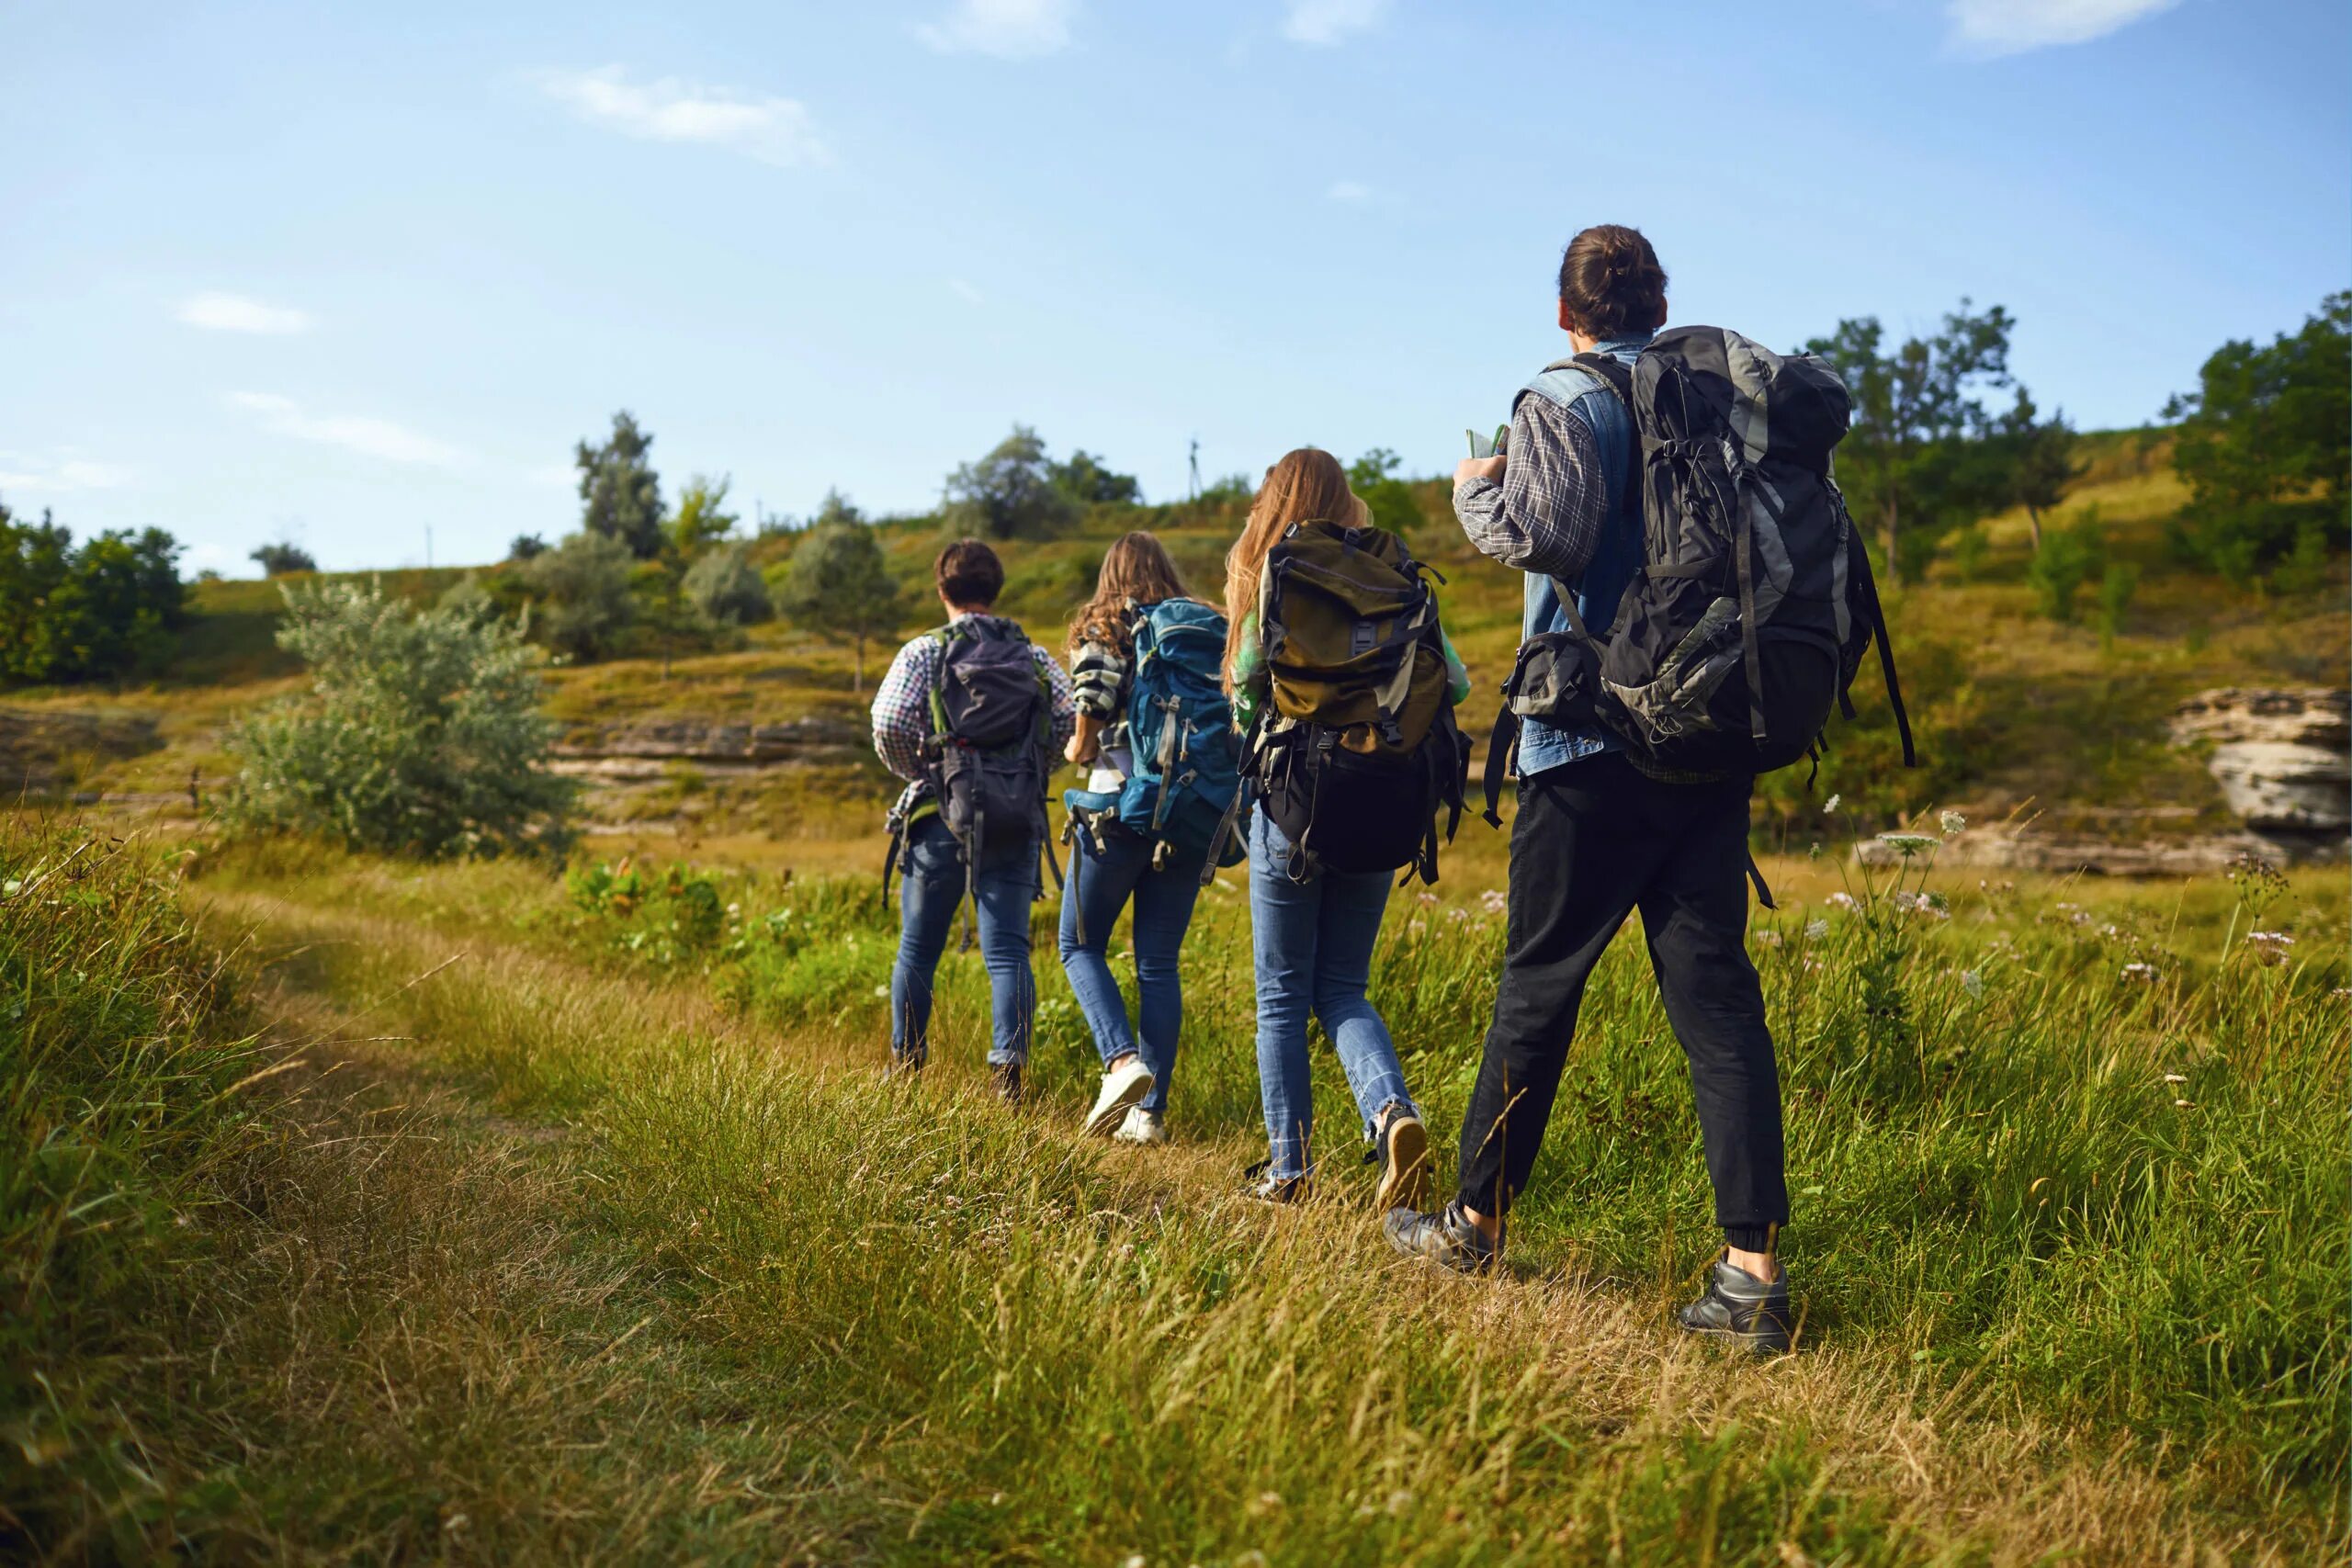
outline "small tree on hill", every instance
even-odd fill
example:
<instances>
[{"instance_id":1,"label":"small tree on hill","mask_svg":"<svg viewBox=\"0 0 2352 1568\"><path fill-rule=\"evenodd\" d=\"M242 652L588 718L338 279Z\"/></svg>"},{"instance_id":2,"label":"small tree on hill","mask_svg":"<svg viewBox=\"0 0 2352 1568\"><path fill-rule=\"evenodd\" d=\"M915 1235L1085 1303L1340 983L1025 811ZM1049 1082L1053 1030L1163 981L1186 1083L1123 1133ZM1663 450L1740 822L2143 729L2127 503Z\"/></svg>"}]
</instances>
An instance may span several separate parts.
<instances>
[{"instance_id":1,"label":"small tree on hill","mask_svg":"<svg viewBox=\"0 0 2352 1568\"><path fill-rule=\"evenodd\" d=\"M633 619L635 606L630 589L632 557L619 540L582 530L527 562L522 570L526 584L542 598L545 609L537 619L541 635L549 647L577 660L589 661L607 655L618 632Z\"/></svg>"},{"instance_id":2,"label":"small tree on hill","mask_svg":"<svg viewBox=\"0 0 2352 1568\"><path fill-rule=\"evenodd\" d=\"M1015 424L1012 434L980 459L959 467L945 481L943 524L948 533L1001 540L1049 536L1073 522L1078 508L1068 494L1057 485L1042 440L1033 429Z\"/></svg>"},{"instance_id":3,"label":"small tree on hill","mask_svg":"<svg viewBox=\"0 0 2352 1568\"><path fill-rule=\"evenodd\" d=\"M263 544L251 552L248 558L262 567L266 576L272 578L297 573L318 571L316 561L307 550L288 540Z\"/></svg>"},{"instance_id":4,"label":"small tree on hill","mask_svg":"<svg viewBox=\"0 0 2352 1568\"><path fill-rule=\"evenodd\" d=\"M1366 503L1377 526L1408 538L1426 521L1409 486L1395 476L1401 466L1401 458L1391 449L1377 446L1358 458L1348 469L1351 487Z\"/></svg>"},{"instance_id":5,"label":"small tree on hill","mask_svg":"<svg viewBox=\"0 0 2352 1568\"><path fill-rule=\"evenodd\" d=\"M2033 550L2038 553L2042 546L2041 512L2057 507L2082 470L2075 456L2076 434L2060 409L2048 421L2041 421L2026 388L2018 388L2016 406L2002 420L2000 434L2010 469L2010 499L2027 511Z\"/></svg>"},{"instance_id":6,"label":"small tree on hill","mask_svg":"<svg viewBox=\"0 0 2352 1568\"><path fill-rule=\"evenodd\" d=\"M576 446L575 463L580 472L578 490L583 504L582 527L587 532L617 540L637 558L651 558L662 547L662 512L658 476L648 457L652 436L641 431L628 410L614 414L611 436L594 448L583 441Z\"/></svg>"},{"instance_id":7,"label":"small tree on hill","mask_svg":"<svg viewBox=\"0 0 2352 1568\"><path fill-rule=\"evenodd\" d=\"M687 570L684 581L684 596L699 615L719 626L748 626L771 620L775 612L766 582L749 561L741 545L729 544L707 551Z\"/></svg>"},{"instance_id":8,"label":"small tree on hill","mask_svg":"<svg viewBox=\"0 0 2352 1568\"><path fill-rule=\"evenodd\" d=\"M224 819L233 830L313 833L364 850L434 858L564 849L574 786L546 770L556 726L541 712L543 654L525 643L518 626L477 608L444 607L417 613L372 584L334 583L286 591L287 618L277 640L311 667L311 691L235 724L228 741L243 770L223 803Z\"/></svg>"},{"instance_id":9,"label":"small tree on hill","mask_svg":"<svg viewBox=\"0 0 2352 1568\"><path fill-rule=\"evenodd\" d=\"M725 509L731 480L725 476L714 480L697 474L684 486L667 528L670 545L685 562L693 562L707 550L732 537L741 516Z\"/></svg>"},{"instance_id":10,"label":"small tree on hill","mask_svg":"<svg viewBox=\"0 0 2352 1568\"><path fill-rule=\"evenodd\" d=\"M1054 484L1079 505L1136 505L1141 501L1140 485L1134 476L1114 472L1099 457L1081 449L1074 449L1068 459L1048 465Z\"/></svg>"},{"instance_id":11,"label":"small tree on hill","mask_svg":"<svg viewBox=\"0 0 2352 1568\"><path fill-rule=\"evenodd\" d=\"M862 693L865 652L868 638L895 632L906 610L899 587L889 574L882 550L870 528L853 523L836 522L816 525L796 548L787 564L779 597L781 611L797 625L830 639L854 645L853 691Z\"/></svg>"},{"instance_id":12,"label":"small tree on hill","mask_svg":"<svg viewBox=\"0 0 2352 1568\"><path fill-rule=\"evenodd\" d=\"M542 536L534 533L518 535L511 541L508 555L510 559L518 562L526 562L545 552L548 547Z\"/></svg>"},{"instance_id":13,"label":"small tree on hill","mask_svg":"<svg viewBox=\"0 0 2352 1568\"><path fill-rule=\"evenodd\" d=\"M1981 389L2009 385L2007 355L2013 320L2000 305L1976 314L1964 299L1937 333L1886 350L1884 330L1876 317L1844 320L1831 337L1811 341L1805 348L1826 358L1844 379L1853 403L1854 427L1838 449L1838 475L1860 520L1877 520L1887 570L1899 580L1926 565L1927 548L1904 555L1899 547L1906 530L1930 547L1936 531L1988 508L1999 497L1998 469L1970 449L1989 434L1992 423L1980 399Z\"/></svg>"}]
</instances>

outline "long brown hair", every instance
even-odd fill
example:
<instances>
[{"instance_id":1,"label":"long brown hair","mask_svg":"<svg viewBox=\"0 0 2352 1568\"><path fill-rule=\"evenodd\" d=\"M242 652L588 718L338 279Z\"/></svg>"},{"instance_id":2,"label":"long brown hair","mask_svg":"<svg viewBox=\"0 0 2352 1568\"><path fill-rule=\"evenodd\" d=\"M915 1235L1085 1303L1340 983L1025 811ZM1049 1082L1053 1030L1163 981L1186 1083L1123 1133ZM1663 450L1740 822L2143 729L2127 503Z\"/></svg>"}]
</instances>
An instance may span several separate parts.
<instances>
[{"instance_id":1,"label":"long brown hair","mask_svg":"<svg viewBox=\"0 0 2352 1568\"><path fill-rule=\"evenodd\" d=\"M1125 657L1131 638L1127 625L1129 604L1143 605L1190 596L1168 551L1153 534L1139 530L1122 535L1105 552L1094 594L1077 613L1069 626L1068 646L1072 652L1088 640L1106 645Z\"/></svg>"},{"instance_id":2,"label":"long brown hair","mask_svg":"<svg viewBox=\"0 0 2352 1568\"><path fill-rule=\"evenodd\" d=\"M1244 620L1256 613L1262 566L1270 550L1292 524L1317 520L1355 527L1369 521L1368 510L1351 490L1346 473L1332 455L1319 448L1303 447L1291 451L1269 468L1239 536L1226 558L1226 609L1228 624L1225 667L1228 687L1242 647Z\"/></svg>"}]
</instances>

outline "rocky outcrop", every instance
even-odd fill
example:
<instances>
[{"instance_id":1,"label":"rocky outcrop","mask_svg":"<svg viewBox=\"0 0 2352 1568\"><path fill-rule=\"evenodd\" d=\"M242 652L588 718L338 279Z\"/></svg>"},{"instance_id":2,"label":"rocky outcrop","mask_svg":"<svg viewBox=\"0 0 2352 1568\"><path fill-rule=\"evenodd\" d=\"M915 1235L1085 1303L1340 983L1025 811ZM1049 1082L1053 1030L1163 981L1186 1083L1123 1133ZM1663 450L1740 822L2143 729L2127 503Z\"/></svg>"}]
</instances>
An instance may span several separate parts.
<instances>
[{"instance_id":1,"label":"rocky outcrop","mask_svg":"<svg viewBox=\"0 0 2352 1568\"><path fill-rule=\"evenodd\" d=\"M2220 834L2188 834L2121 840L1998 824L1961 833L1944 841L1934 852L1939 867L2024 870L2070 875L2179 876L2220 874L2250 859L2278 866L2314 856L2253 831ZM1865 865L1891 866L1901 863L1900 850L1883 841L1866 840L1856 847L1855 859Z\"/></svg>"},{"instance_id":2,"label":"rocky outcrop","mask_svg":"<svg viewBox=\"0 0 2352 1568\"><path fill-rule=\"evenodd\" d=\"M553 749L552 771L564 774L624 782L662 778L681 763L713 775L744 774L802 764L854 762L867 755L865 738L855 726L839 719L809 716L785 723L761 725L695 720L641 720L577 726Z\"/></svg>"},{"instance_id":3,"label":"rocky outcrop","mask_svg":"<svg viewBox=\"0 0 2352 1568\"><path fill-rule=\"evenodd\" d=\"M2277 840L2299 856L2306 850L2339 852L2347 829L2352 829L2352 694L2342 688L2222 688L2199 694L2180 705L2171 724L2176 745L2211 745L2208 764L2232 811L2254 832Z\"/></svg>"}]
</instances>

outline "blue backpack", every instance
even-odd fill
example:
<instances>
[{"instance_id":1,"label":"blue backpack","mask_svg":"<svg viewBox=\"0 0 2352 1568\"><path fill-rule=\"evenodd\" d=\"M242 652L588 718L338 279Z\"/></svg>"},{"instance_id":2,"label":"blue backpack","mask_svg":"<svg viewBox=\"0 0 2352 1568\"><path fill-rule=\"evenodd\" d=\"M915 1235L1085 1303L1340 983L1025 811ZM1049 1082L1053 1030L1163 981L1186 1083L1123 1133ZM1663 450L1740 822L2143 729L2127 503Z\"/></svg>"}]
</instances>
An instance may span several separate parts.
<instances>
[{"instance_id":1,"label":"blue backpack","mask_svg":"<svg viewBox=\"0 0 2352 1568\"><path fill-rule=\"evenodd\" d=\"M1074 813L1112 814L1125 828L1168 849L1190 852L1209 849L1217 840L1240 786L1238 739L1221 677L1227 621L1219 612L1195 600L1171 599L1136 610L1131 626L1132 657L1126 717L1133 759L1131 774L1116 795L1070 789L1064 798ZM1236 852L1217 861L1227 865L1240 858Z\"/></svg>"}]
</instances>

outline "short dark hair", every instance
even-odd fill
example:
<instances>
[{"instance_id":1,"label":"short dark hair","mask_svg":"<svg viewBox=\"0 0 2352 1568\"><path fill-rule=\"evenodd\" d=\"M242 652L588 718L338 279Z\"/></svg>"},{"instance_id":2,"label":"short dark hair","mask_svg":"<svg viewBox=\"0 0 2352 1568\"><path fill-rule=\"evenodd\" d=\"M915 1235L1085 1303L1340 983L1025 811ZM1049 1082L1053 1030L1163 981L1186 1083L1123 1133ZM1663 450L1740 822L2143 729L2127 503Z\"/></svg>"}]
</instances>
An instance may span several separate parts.
<instances>
[{"instance_id":1,"label":"short dark hair","mask_svg":"<svg viewBox=\"0 0 2352 1568\"><path fill-rule=\"evenodd\" d=\"M993 605L1004 584L1004 571L998 556L984 541L968 537L954 541L942 549L933 565L938 590L952 604L984 608Z\"/></svg>"},{"instance_id":2,"label":"short dark hair","mask_svg":"<svg viewBox=\"0 0 2352 1568\"><path fill-rule=\"evenodd\" d=\"M1607 224L1588 228L1575 236L1566 249L1559 272L1559 295L1573 327L1587 336L1605 339L1657 330L1666 320L1667 276L1648 241L1636 230L1623 225Z\"/></svg>"}]
</instances>

